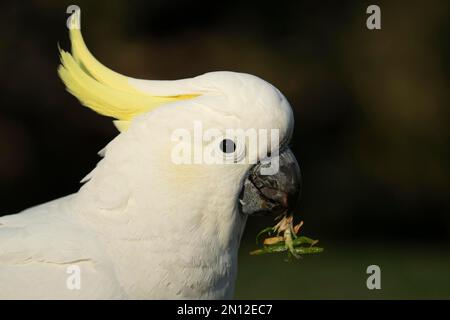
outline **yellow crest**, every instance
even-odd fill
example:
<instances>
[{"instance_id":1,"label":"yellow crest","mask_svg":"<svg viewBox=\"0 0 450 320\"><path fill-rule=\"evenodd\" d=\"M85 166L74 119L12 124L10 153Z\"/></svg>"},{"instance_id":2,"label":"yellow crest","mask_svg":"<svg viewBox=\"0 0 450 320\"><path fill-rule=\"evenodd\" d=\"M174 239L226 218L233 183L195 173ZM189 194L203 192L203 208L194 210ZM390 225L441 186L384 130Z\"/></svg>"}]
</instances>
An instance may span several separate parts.
<instances>
[{"instance_id":1,"label":"yellow crest","mask_svg":"<svg viewBox=\"0 0 450 320\"><path fill-rule=\"evenodd\" d=\"M79 99L81 103L100 114L118 119L114 123L120 132L127 129L132 119L137 115L153 110L162 105L176 101L190 99L198 96L200 94L187 94L168 96L156 96L139 90L130 85L130 78L110 70L95 59L86 46L79 27L80 12L76 11L71 18L72 24L70 30L70 37L72 49L72 53L69 53L59 48L61 60L61 64L58 69L58 73L69 92Z\"/></svg>"}]
</instances>

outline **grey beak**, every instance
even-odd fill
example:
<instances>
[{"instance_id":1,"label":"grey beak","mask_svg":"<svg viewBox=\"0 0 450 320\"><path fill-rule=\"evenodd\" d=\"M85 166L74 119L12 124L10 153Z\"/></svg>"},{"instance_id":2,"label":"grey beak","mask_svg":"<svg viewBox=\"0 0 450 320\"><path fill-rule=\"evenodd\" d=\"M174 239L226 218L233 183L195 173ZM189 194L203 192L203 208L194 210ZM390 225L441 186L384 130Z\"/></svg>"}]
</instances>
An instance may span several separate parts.
<instances>
[{"instance_id":1,"label":"grey beak","mask_svg":"<svg viewBox=\"0 0 450 320\"><path fill-rule=\"evenodd\" d=\"M240 196L240 204L242 213L246 214L269 213L280 214L292 210L299 196L301 188L301 176L300 169L295 157L290 149L285 149L279 156L271 159L271 161L279 161L279 168L274 174L268 175L263 174L264 170L263 168L269 165L260 163L252 168L244 183L243 189Z\"/></svg>"}]
</instances>

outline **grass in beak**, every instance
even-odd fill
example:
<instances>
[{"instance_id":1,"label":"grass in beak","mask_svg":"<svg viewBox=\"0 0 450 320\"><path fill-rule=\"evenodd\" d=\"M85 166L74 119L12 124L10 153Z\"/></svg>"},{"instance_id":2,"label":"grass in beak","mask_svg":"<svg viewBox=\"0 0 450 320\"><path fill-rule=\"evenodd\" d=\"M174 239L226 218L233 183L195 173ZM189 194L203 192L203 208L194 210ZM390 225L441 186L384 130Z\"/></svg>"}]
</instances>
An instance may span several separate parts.
<instances>
[{"instance_id":1,"label":"grass in beak","mask_svg":"<svg viewBox=\"0 0 450 320\"><path fill-rule=\"evenodd\" d=\"M304 254L308 254L319 253L323 251L323 248L314 246L318 243L318 240L314 240L305 236L299 236L300 230L303 225L303 220L295 226L293 222L293 214L285 215L287 214L275 218L280 220L275 226L266 228L259 232L256 237L256 243L258 244L260 238L264 235L270 236L264 239L262 248L250 252L250 255L258 255L274 253L287 252L288 261L293 257L298 259Z\"/></svg>"}]
</instances>

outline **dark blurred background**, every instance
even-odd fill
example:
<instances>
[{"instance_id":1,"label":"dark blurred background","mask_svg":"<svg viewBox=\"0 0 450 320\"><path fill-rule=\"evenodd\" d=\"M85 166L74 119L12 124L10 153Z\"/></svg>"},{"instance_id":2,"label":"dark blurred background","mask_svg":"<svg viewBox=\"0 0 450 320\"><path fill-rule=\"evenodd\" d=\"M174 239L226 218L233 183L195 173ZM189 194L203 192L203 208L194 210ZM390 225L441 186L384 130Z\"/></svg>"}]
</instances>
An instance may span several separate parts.
<instances>
[{"instance_id":1,"label":"dark blurred background","mask_svg":"<svg viewBox=\"0 0 450 320\"><path fill-rule=\"evenodd\" d=\"M57 43L69 50L66 7L72 3L81 6L83 32L87 45L99 60L114 70L132 77L151 79L176 79L195 76L209 71L226 70L255 74L272 83L282 91L295 109L296 126L292 145L303 171L304 185L303 196L298 206L298 217L305 221L304 234L320 239L326 251L318 256L306 256L298 262L285 263L282 256L250 257L247 253L255 247L254 237L259 229L273 224L272 218L251 218L242 244L236 298L450 298L450 24L450 3L446 1L246 1L77 1L35 0L0 3L0 213L7 214L78 191L80 179L93 168L99 159L96 153L118 134L109 119L98 115L84 107L66 91L56 72L59 61ZM371 264L379 264L382 274L382 290L369 291L366 287L366 267ZM381 7L382 30L369 31L366 27L366 7L374 3Z\"/></svg>"}]
</instances>

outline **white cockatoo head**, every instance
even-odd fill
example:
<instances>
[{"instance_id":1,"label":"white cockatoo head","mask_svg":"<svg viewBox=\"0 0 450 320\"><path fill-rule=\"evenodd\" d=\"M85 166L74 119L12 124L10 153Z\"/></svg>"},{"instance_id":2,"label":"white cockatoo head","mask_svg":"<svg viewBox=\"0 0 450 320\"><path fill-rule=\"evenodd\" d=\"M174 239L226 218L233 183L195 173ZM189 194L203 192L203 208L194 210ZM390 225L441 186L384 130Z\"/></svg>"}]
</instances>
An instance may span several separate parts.
<instances>
[{"instance_id":1,"label":"white cockatoo head","mask_svg":"<svg viewBox=\"0 0 450 320\"><path fill-rule=\"evenodd\" d=\"M231 246L237 249L245 220L249 214L268 212L280 213L291 209L299 193L300 185L300 171L294 156L287 145L292 134L294 123L292 110L287 100L278 89L260 78L247 74L231 72L213 72L187 79L171 81L140 80L124 76L108 69L97 61L86 48L74 13L71 31L72 54L61 50L61 63L59 73L67 88L84 105L101 114L115 119L114 123L121 133L101 152L104 158L85 180L80 196L90 209L103 218L124 222L129 230L117 228L117 234L128 234L130 229L137 237L152 236L165 236L208 245L217 242L216 250L225 250ZM237 133L246 133L245 139L238 138Z\"/></svg>"}]
</instances>

